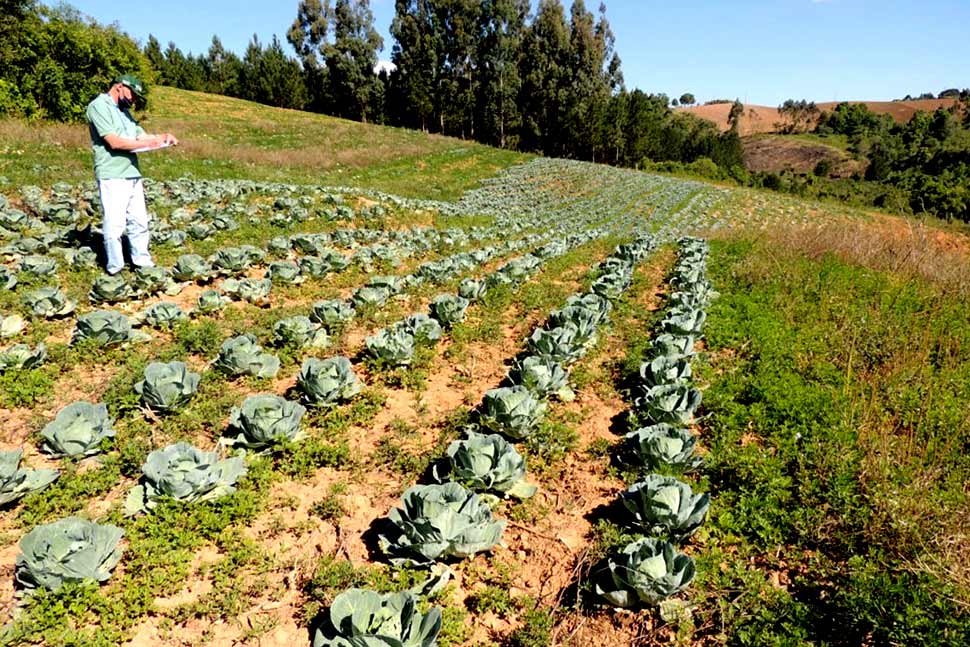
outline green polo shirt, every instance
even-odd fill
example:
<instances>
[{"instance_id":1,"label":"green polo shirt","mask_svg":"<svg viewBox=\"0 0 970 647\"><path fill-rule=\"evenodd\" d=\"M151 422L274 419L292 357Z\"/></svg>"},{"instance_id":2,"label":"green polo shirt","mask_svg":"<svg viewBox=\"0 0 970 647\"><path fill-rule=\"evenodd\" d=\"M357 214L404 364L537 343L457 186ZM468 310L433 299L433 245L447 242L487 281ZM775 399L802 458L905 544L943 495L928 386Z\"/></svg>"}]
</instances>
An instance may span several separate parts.
<instances>
[{"instance_id":1,"label":"green polo shirt","mask_svg":"<svg viewBox=\"0 0 970 647\"><path fill-rule=\"evenodd\" d=\"M88 120L94 159L94 168L96 180L141 178L137 155L131 152L112 149L103 138L107 135L117 135L121 137L132 139L145 134L144 130L140 127L127 110L121 110L114 102L107 93L98 96L87 105L86 114Z\"/></svg>"}]
</instances>

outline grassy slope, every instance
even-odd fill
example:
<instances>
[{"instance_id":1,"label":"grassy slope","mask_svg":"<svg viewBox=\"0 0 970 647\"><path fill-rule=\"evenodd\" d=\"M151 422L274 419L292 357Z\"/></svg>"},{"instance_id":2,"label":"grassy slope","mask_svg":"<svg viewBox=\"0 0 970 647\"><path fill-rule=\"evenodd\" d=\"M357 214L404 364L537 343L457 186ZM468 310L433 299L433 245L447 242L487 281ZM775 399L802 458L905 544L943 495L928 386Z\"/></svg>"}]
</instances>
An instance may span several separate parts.
<instances>
[{"instance_id":1,"label":"grassy slope","mask_svg":"<svg viewBox=\"0 0 970 647\"><path fill-rule=\"evenodd\" d=\"M180 148L141 156L143 174L158 179L173 179L189 173L200 178L241 178L292 183L347 185L378 189L404 196L418 196L430 199L451 199L501 168L523 161L530 157L451 138L402 129L369 125L310 113L278 109L236 99L163 87L153 88L150 109L139 118L149 132L173 132L181 141ZM49 184L59 181L75 182L91 179L89 137L85 125L32 124L0 119L0 174L11 184Z\"/></svg>"}]
</instances>

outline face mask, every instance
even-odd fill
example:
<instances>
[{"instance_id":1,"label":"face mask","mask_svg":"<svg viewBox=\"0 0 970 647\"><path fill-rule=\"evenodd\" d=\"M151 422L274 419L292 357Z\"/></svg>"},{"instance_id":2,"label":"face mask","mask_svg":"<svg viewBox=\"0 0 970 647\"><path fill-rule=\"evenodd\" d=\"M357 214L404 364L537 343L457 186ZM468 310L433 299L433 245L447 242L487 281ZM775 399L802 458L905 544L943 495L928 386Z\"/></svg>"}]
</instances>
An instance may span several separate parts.
<instances>
[{"instance_id":1,"label":"face mask","mask_svg":"<svg viewBox=\"0 0 970 647\"><path fill-rule=\"evenodd\" d=\"M127 98L121 97L118 102L118 106L123 110L127 110L131 108L133 104L132 100Z\"/></svg>"}]
</instances>

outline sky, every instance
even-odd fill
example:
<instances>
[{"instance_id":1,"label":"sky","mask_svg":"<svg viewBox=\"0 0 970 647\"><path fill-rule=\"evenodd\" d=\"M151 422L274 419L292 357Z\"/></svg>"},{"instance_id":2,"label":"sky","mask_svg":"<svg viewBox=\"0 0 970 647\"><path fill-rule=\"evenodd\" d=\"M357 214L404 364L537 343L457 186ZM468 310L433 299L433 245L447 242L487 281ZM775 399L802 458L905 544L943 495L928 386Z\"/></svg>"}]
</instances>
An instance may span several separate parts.
<instances>
[{"instance_id":1,"label":"sky","mask_svg":"<svg viewBox=\"0 0 970 647\"><path fill-rule=\"evenodd\" d=\"M698 1L606 0L607 16L615 34L627 88L677 97L689 91L700 101L739 98L746 103L776 106L789 98L819 101L887 100L954 87L970 87L970 42L965 29L970 23L970 0L740 0ZM143 44L151 33L165 46L172 40L185 52L204 53L216 33L227 48L241 54L254 33L265 45L276 33L291 54L284 35L296 16L297 0L169 0L162 2L103 0L73 0L68 3L102 23L114 23ZM376 26L386 42L380 58L389 60L392 42L388 32L394 11L394 0L371 0ZM599 0L586 0L586 6L595 12Z\"/></svg>"}]
</instances>

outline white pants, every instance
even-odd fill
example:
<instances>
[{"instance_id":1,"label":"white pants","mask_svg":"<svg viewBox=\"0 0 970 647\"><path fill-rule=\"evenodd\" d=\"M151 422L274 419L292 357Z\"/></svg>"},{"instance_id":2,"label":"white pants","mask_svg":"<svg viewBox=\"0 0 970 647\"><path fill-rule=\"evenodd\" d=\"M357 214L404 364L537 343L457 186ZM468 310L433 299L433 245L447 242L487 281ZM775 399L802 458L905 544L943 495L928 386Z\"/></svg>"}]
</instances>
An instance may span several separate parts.
<instances>
[{"instance_id":1,"label":"white pants","mask_svg":"<svg viewBox=\"0 0 970 647\"><path fill-rule=\"evenodd\" d=\"M149 252L149 220L144 198L143 183L141 178L133 179L108 179L98 181L101 202L104 214L102 230L107 260L106 271L110 274L115 274L124 268L124 260L121 238L127 232L133 264L140 267L149 267L154 265Z\"/></svg>"}]
</instances>

